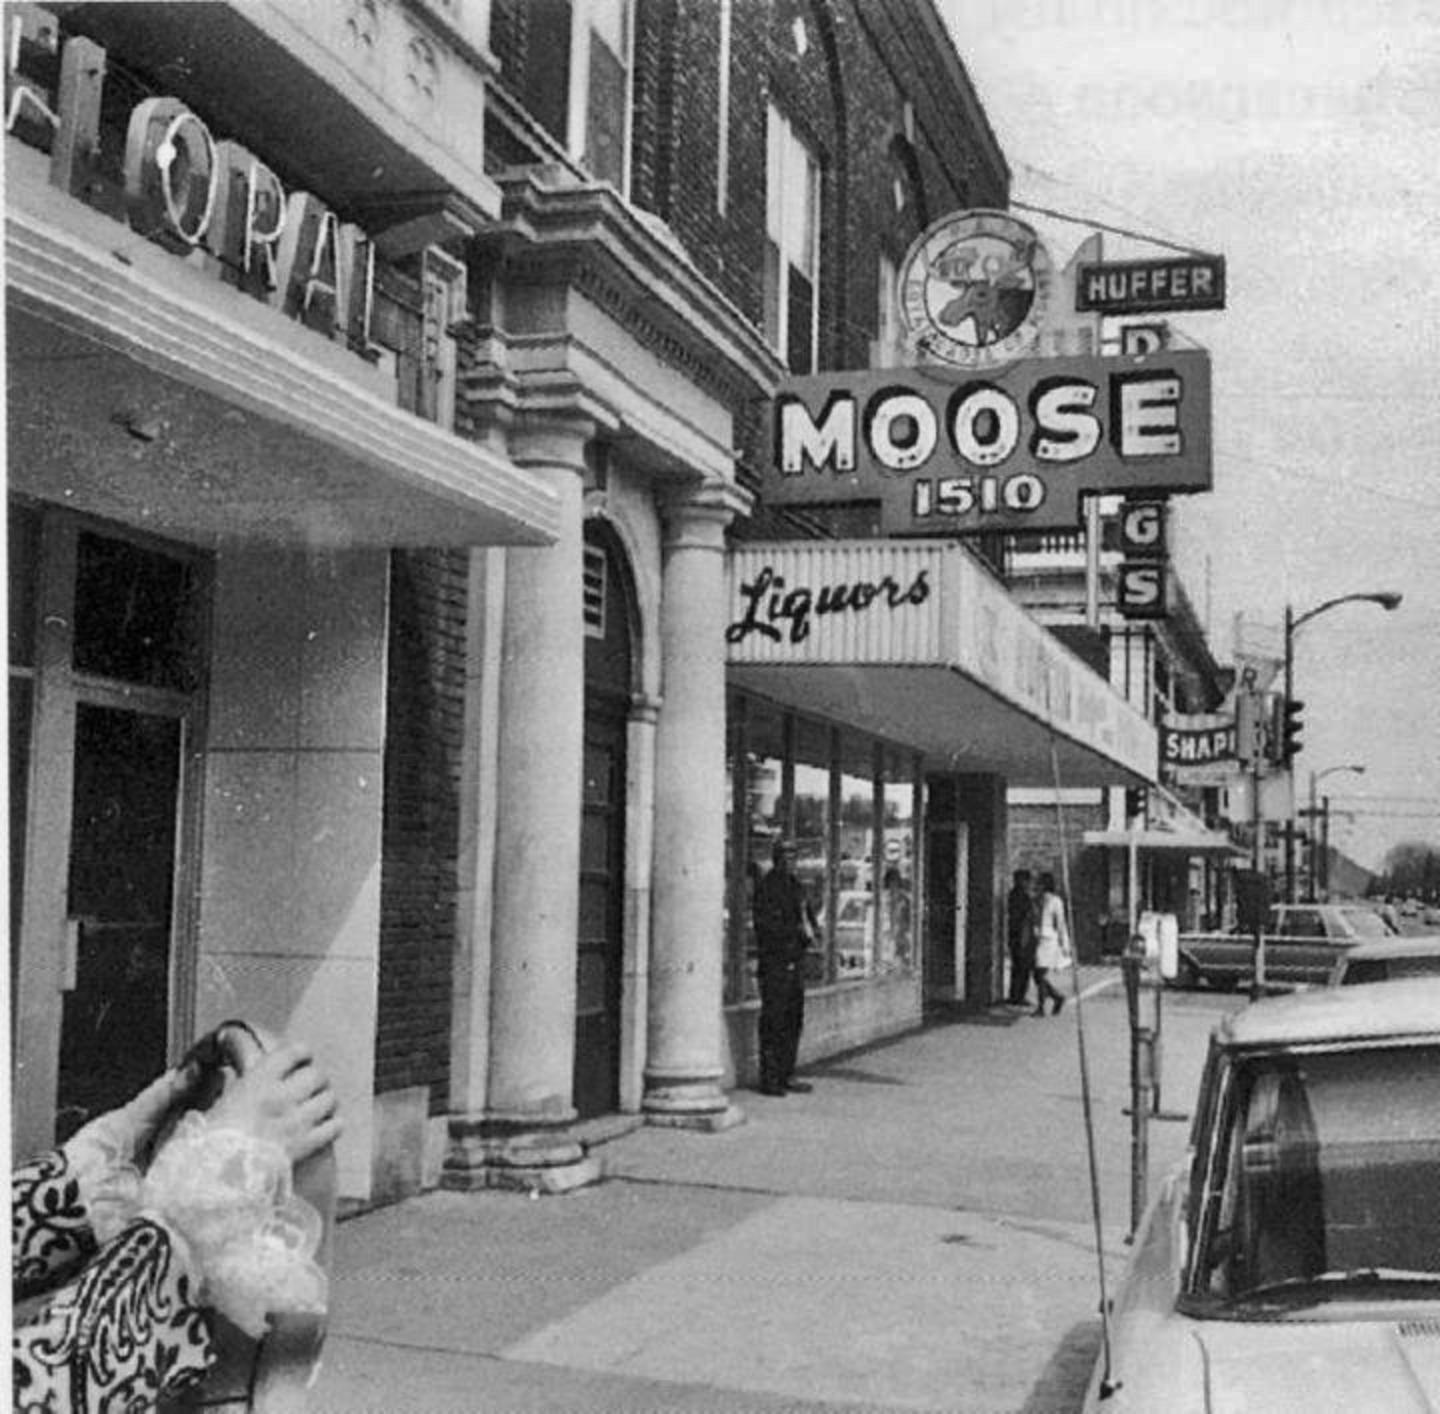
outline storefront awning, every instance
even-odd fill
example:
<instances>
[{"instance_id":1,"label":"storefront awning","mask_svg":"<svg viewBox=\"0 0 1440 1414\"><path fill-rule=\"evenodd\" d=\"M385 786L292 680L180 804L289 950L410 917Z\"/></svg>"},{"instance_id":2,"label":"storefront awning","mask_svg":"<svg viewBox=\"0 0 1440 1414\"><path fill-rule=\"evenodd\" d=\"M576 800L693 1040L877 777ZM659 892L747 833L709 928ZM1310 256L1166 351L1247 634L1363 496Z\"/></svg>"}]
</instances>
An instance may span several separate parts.
<instances>
[{"instance_id":1,"label":"storefront awning","mask_svg":"<svg viewBox=\"0 0 1440 1414\"><path fill-rule=\"evenodd\" d=\"M935 542L870 540L782 542L743 546L730 554L727 676L734 685L918 749L931 770L982 771L1004 776L1011 786L1055 786L1052 751L1062 788L1136 784L1155 780L1158 744L1154 727L1107 683L1030 616L957 544Z\"/></svg>"},{"instance_id":2,"label":"storefront awning","mask_svg":"<svg viewBox=\"0 0 1440 1414\"><path fill-rule=\"evenodd\" d=\"M1162 852L1190 855L1210 855L1244 857L1246 852L1223 835L1209 831L1119 830L1094 830L1084 832L1083 841L1086 846L1122 849L1129 849L1132 845L1141 851Z\"/></svg>"},{"instance_id":3,"label":"storefront awning","mask_svg":"<svg viewBox=\"0 0 1440 1414\"><path fill-rule=\"evenodd\" d=\"M540 477L395 405L394 376L222 282L195 257L183 260L47 183L43 155L8 145L5 255L9 489L199 544L255 541L304 544L320 548L552 543L559 528L558 498Z\"/></svg>"}]
</instances>

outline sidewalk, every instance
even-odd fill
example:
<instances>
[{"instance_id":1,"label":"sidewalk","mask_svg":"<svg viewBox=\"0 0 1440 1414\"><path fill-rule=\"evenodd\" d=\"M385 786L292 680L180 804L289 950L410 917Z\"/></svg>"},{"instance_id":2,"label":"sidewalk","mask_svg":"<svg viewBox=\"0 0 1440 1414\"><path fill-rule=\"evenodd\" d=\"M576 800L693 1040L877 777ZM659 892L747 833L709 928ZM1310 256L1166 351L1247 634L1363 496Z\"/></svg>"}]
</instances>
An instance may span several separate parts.
<instances>
[{"instance_id":1,"label":"sidewalk","mask_svg":"<svg viewBox=\"0 0 1440 1414\"><path fill-rule=\"evenodd\" d=\"M747 1122L717 1135L645 1127L600 1148L606 1181L564 1197L435 1193L343 1223L338 1233L331 1334L311 1409L329 1414L443 1414L455 1411L645 1414L926 1410L957 1414L1039 1414L1076 1409L1098 1341L1098 1289L1073 1002L1060 1018L1037 1019L1003 1008L955 1019L812 1068L813 1094L773 1098L737 1091ZM1112 1286L1124 1260L1129 1217L1128 1029L1117 971L1092 967L1079 977L1098 1147L1107 1268ZM1166 994L1162 1095L1165 1111L1189 1110L1210 1025L1239 998ZM1186 1125L1162 1121L1150 1124L1151 1183L1184 1151Z\"/></svg>"}]
</instances>

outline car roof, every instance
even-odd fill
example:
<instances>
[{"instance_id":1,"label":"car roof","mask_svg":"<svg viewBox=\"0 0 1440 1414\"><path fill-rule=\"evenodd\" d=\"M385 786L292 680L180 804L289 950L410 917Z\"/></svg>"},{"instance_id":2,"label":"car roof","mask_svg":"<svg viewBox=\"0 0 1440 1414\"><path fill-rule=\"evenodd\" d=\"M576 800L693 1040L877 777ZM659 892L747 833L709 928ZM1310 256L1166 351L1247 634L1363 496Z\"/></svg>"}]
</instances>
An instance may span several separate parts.
<instances>
[{"instance_id":1,"label":"car roof","mask_svg":"<svg viewBox=\"0 0 1440 1414\"><path fill-rule=\"evenodd\" d=\"M1434 936L1400 936L1363 942L1357 944L1346 951L1345 956L1347 963L1352 959L1382 959L1440 955L1440 935Z\"/></svg>"},{"instance_id":2,"label":"car roof","mask_svg":"<svg viewBox=\"0 0 1440 1414\"><path fill-rule=\"evenodd\" d=\"M1226 1016L1212 1033L1218 1045L1236 1049L1342 1041L1413 1037L1440 1040L1440 977L1417 977L1402 988L1382 982L1308 991L1259 1000Z\"/></svg>"}]
</instances>

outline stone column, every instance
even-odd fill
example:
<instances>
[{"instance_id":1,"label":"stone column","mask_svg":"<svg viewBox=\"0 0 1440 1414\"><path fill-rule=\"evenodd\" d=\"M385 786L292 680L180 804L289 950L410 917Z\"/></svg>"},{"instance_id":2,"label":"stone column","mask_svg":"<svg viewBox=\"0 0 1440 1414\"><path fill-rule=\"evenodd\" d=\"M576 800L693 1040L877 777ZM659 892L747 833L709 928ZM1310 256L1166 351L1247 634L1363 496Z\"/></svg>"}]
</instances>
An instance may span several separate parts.
<instances>
[{"instance_id":1,"label":"stone column","mask_svg":"<svg viewBox=\"0 0 1440 1414\"><path fill-rule=\"evenodd\" d=\"M453 1118L444 1181L448 1187L505 1186L557 1192L598 1178L598 1165L565 1130L575 1116L572 1093L574 1053L584 691L582 568L584 446L593 430L586 419L554 419L517 430L509 439L512 459L549 480L561 498L561 539L550 548L508 549L501 636L487 1094L484 1116Z\"/></svg>"},{"instance_id":2,"label":"stone column","mask_svg":"<svg viewBox=\"0 0 1440 1414\"><path fill-rule=\"evenodd\" d=\"M656 737L653 906L644 1109L651 1123L707 1128L722 1128L740 1118L722 1089L723 915L725 884L725 656L724 529L748 503L743 491L718 483L665 504L661 620L662 703Z\"/></svg>"}]
</instances>

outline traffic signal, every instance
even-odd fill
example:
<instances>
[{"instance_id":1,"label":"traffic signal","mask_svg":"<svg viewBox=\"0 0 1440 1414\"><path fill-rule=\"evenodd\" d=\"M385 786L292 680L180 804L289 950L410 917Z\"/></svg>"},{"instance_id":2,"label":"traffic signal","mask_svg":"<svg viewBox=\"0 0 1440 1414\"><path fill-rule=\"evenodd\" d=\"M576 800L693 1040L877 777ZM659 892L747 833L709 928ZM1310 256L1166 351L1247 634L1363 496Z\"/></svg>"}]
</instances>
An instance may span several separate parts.
<instances>
[{"instance_id":1,"label":"traffic signal","mask_svg":"<svg viewBox=\"0 0 1440 1414\"><path fill-rule=\"evenodd\" d=\"M1263 756L1264 736L1263 699L1261 694L1249 690L1238 693L1235 700L1236 758L1242 765L1250 766Z\"/></svg>"},{"instance_id":2,"label":"traffic signal","mask_svg":"<svg viewBox=\"0 0 1440 1414\"><path fill-rule=\"evenodd\" d=\"M1280 759L1284 762L1288 762L1303 749L1300 739L1303 728L1302 712L1304 707L1304 702L1293 698L1282 699L1282 709L1280 739Z\"/></svg>"},{"instance_id":3,"label":"traffic signal","mask_svg":"<svg viewBox=\"0 0 1440 1414\"><path fill-rule=\"evenodd\" d=\"M1125 789L1125 815L1127 820L1145 816L1148 788L1144 787L1131 787Z\"/></svg>"}]
</instances>

